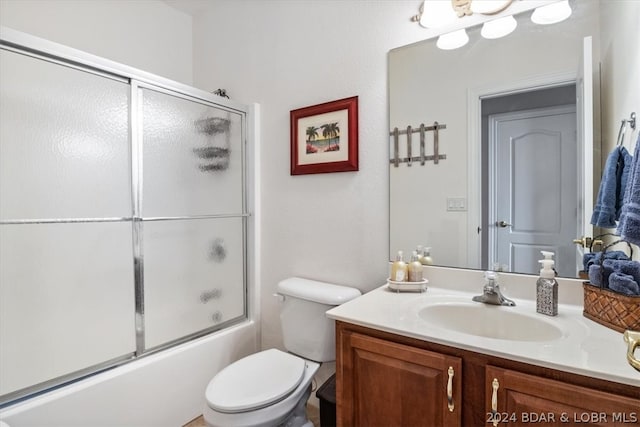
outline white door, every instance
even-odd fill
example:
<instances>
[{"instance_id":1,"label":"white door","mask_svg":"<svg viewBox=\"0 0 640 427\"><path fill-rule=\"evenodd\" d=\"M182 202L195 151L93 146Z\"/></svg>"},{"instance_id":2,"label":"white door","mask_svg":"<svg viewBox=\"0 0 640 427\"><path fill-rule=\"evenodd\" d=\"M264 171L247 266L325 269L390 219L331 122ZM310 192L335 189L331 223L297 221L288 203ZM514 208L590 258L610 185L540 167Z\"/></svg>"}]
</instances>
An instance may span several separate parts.
<instances>
[{"instance_id":1,"label":"white door","mask_svg":"<svg viewBox=\"0 0 640 427\"><path fill-rule=\"evenodd\" d=\"M576 81L577 134L578 146L578 177L579 187L577 204L578 204L578 218L576 234L577 238L593 236L593 227L590 223L594 204L593 192L594 186L593 154L594 150L594 127L593 100L594 94L593 83L592 48L592 37L584 37L583 48ZM580 245L576 245L576 271L582 270L582 258L585 248Z\"/></svg>"},{"instance_id":2,"label":"white door","mask_svg":"<svg viewBox=\"0 0 640 427\"><path fill-rule=\"evenodd\" d=\"M493 115L489 117L489 170L494 172L489 176L489 228L490 268L496 263L507 267L509 271L537 274L540 268L537 261L541 258L540 250L553 251L556 255L556 268L560 276L575 277L575 251L573 241L575 230L577 179L576 133L576 109L573 105Z\"/></svg>"}]
</instances>

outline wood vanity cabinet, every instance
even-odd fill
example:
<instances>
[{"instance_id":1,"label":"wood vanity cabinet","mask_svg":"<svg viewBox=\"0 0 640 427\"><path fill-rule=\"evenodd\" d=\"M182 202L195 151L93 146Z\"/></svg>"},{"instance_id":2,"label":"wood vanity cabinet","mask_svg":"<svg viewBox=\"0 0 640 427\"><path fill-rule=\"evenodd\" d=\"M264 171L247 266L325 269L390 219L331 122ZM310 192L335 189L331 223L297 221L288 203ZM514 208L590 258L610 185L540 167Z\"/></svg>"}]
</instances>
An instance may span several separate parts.
<instances>
[{"instance_id":1,"label":"wood vanity cabinet","mask_svg":"<svg viewBox=\"0 0 640 427\"><path fill-rule=\"evenodd\" d=\"M336 320L336 382L337 424L342 427L403 426L455 426L578 425L640 425L640 388L513 361L342 322ZM494 378L498 384L494 398Z\"/></svg>"}]
</instances>

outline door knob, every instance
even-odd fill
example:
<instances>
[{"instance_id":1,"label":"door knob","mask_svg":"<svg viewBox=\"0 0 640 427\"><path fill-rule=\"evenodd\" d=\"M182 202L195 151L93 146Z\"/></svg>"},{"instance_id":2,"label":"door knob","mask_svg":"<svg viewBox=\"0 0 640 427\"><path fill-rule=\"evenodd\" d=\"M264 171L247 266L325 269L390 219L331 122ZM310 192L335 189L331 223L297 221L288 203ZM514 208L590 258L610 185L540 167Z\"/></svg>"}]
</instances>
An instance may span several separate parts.
<instances>
[{"instance_id":1,"label":"door knob","mask_svg":"<svg viewBox=\"0 0 640 427\"><path fill-rule=\"evenodd\" d=\"M574 243L581 246L585 248L589 248L592 246L593 238L589 237L582 236L582 237L573 240L573 244Z\"/></svg>"},{"instance_id":2,"label":"door knob","mask_svg":"<svg viewBox=\"0 0 640 427\"><path fill-rule=\"evenodd\" d=\"M512 225L503 220L499 220L501 221L496 221L495 225L502 228L511 227Z\"/></svg>"}]
</instances>

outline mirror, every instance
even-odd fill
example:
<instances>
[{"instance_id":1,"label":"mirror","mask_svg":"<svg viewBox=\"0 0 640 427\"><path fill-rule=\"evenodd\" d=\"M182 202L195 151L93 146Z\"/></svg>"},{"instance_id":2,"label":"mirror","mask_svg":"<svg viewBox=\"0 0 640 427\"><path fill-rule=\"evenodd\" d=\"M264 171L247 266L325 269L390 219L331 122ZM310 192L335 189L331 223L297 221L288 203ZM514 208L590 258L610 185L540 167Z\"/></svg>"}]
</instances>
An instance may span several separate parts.
<instances>
[{"instance_id":1,"label":"mirror","mask_svg":"<svg viewBox=\"0 0 640 427\"><path fill-rule=\"evenodd\" d=\"M576 277L582 255L572 240L611 230L593 230L588 223L598 189L602 160L615 145L620 121L638 109L640 94L634 81L639 72L637 43L639 5L634 2L582 0L570 2L573 12L569 19L553 25L535 25L530 20L531 11L517 15L517 29L506 37L491 40L482 38L479 26L466 29L471 41L460 49L447 51L438 49L434 38L392 50L389 55L389 93L390 129L398 128L400 133L412 126L411 151L413 158L420 157L420 125L431 126L436 122L443 127L438 132L439 161L393 163L395 137L390 132L390 260L402 249L406 259L418 245L429 247L435 265L452 267L482 269L496 268L519 273L538 274L541 249L556 251L557 268L561 277ZM558 144L533 133L539 144L514 151L511 122L548 117L551 113L563 117L574 126L559 132ZM583 126L580 117L580 73L586 36L590 36L594 84L592 124ZM521 230L528 231L536 224L541 227L541 234L558 236L555 242L531 240L508 241ZM398 136L398 159L407 158L408 152L406 134ZM425 131L426 156L434 153L434 131ZM584 151L582 132L593 132L593 146ZM638 132L628 130L625 144L631 153ZM527 182L523 190L513 190L514 183ZM508 140L506 152L500 138ZM566 147L566 139L573 140L573 146ZM558 235L560 226L566 234Z\"/></svg>"}]
</instances>

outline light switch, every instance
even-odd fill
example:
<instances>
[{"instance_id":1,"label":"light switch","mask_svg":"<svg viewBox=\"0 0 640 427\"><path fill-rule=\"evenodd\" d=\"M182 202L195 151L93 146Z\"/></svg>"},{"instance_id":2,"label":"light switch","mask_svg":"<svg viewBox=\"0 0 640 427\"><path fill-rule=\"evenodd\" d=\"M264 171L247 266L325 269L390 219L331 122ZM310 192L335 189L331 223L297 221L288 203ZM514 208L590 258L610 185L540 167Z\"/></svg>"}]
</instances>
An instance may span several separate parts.
<instances>
[{"instance_id":1,"label":"light switch","mask_svg":"<svg viewBox=\"0 0 640 427\"><path fill-rule=\"evenodd\" d=\"M466 198L447 198L447 211L465 211L467 210L466 203Z\"/></svg>"}]
</instances>

